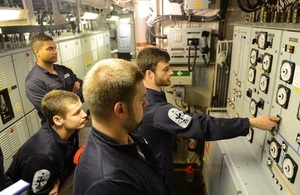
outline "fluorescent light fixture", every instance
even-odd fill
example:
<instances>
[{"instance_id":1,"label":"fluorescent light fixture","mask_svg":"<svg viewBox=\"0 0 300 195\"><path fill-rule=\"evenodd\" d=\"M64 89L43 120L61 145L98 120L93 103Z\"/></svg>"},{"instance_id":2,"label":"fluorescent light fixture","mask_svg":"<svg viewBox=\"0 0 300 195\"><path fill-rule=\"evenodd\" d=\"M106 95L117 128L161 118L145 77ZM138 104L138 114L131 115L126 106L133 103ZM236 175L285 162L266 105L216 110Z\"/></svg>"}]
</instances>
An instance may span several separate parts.
<instances>
[{"instance_id":1,"label":"fluorescent light fixture","mask_svg":"<svg viewBox=\"0 0 300 195\"><path fill-rule=\"evenodd\" d=\"M28 10L26 9L14 8L4 7L0 7L0 21L7 21L18 20L22 20L26 19L28 14Z\"/></svg>"},{"instance_id":2,"label":"fluorescent light fixture","mask_svg":"<svg viewBox=\"0 0 300 195\"><path fill-rule=\"evenodd\" d=\"M98 18L98 14L96 13L88 12L84 12L83 16L80 18L88 20L94 20Z\"/></svg>"},{"instance_id":3,"label":"fluorescent light fixture","mask_svg":"<svg viewBox=\"0 0 300 195\"><path fill-rule=\"evenodd\" d=\"M118 21L119 20L119 16L113 15L111 17L106 19L106 20L111 21Z\"/></svg>"}]
</instances>

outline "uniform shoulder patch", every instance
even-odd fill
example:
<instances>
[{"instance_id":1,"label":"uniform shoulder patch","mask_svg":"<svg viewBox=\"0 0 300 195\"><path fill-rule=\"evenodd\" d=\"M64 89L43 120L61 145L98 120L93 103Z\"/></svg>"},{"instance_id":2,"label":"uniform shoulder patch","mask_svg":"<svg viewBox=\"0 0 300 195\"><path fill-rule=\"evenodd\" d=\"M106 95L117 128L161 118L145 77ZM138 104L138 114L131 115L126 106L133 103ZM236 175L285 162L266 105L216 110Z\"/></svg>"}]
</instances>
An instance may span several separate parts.
<instances>
[{"instance_id":1,"label":"uniform shoulder patch","mask_svg":"<svg viewBox=\"0 0 300 195\"><path fill-rule=\"evenodd\" d=\"M38 171L34 174L33 182L32 180L32 186L31 186L34 193L36 193L43 189L47 183L49 179L50 175L50 171L45 169L42 169Z\"/></svg>"},{"instance_id":2,"label":"uniform shoulder patch","mask_svg":"<svg viewBox=\"0 0 300 195\"><path fill-rule=\"evenodd\" d=\"M191 121L192 117L186 114L182 111L176 108L171 108L168 112L168 117L177 124L183 128L186 128L189 124Z\"/></svg>"}]
</instances>

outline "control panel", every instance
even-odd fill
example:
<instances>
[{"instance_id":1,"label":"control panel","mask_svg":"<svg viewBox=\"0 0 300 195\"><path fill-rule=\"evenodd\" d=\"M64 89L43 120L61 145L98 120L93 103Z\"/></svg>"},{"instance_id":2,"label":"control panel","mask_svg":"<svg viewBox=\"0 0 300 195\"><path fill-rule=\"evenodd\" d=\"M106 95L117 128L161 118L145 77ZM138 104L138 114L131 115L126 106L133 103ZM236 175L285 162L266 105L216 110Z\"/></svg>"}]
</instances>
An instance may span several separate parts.
<instances>
[{"instance_id":1,"label":"control panel","mask_svg":"<svg viewBox=\"0 0 300 195\"><path fill-rule=\"evenodd\" d=\"M265 141L265 146L262 162L263 167L265 168L266 174L270 175L269 179L274 187L282 194L300 194L300 185L299 187L300 178L298 168L300 165L300 129L297 127L300 127L300 65L299 60L300 50L300 45L299 32L293 32L283 31L282 36L282 40L280 46L280 52L278 56L277 68L274 80L274 89L272 94L273 98L271 104L270 114L279 116L281 120L277 127L272 132L267 134Z\"/></svg>"},{"instance_id":2,"label":"control panel","mask_svg":"<svg viewBox=\"0 0 300 195\"><path fill-rule=\"evenodd\" d=\"M246 76L246 68L245 64L249 61L249 55L243 55L249 53L249 49L251 34L251 27L235 26L234 29L233 38L232 55L230 72L230 76L228 94L227 104L228 112L233 116L240 116L242 113L244 98L245 81L244 79Z\"/></svg>"},{"instance_id":3,"label":"control panel","mask_svg":"<svg viewBox=\"0 0 300 195\"><path fill-rule=\"evenodd\" d=\"M170 28L168 35L168 52L170 55L171 59L170 63L175 64L180 64L185 63L191 64L200 63L205 64L209 63L210 57L210 50L211 30L207 28Z\"/></svg>"},{"instance_id":4,"label":"control panel","mask_svg":"<svg viewBox=\"0 0 300 195\"><path fill-rule=\"evenodd\" d=\"M260 115L266 115L270 113L271 106L272 100L274 97L274 87L278 66L279 51L281 46L282 30L254 28L252 28L249 51L248 55L249 57L247 64L246 73L244 80L245 80L244 98L242 116L251 118L252 117L256 117ZM255 155L258 160L261 160L266 132L264 131L256 130L255 128L251 128L247 137L248 141L252 144L249 145L252 151Z\"/></svg>"},{"instance_id":5,"label":"control panel","mask_svg":"<svg viewBox=\"0 0 300 195\"><path fill-rule=\"evenodd\" d=\"M300 53L300 32L292 32L277 28L245 26L241 29L248 33L251 28L251 34L248 46L248 51L242 52L237 49L233 50L233 60L236 60L234 56L244 56L236 59L242 59L243 66L237 66L235 61L232 61L232 71L240 71L239 79L237 74L231 74L231 88L229 92L232 94L241 94L241 96L234 96L228 99L228 108L233 109L232 105L235 105L235 111L242 117L256 117L262 115L268 115L279 116L281 119L277 126L271 132L263 131L253 128L249 128L249 134L244 138L244 142L247 146L246 151L253 154L253 158L255 158L265 173L263 177L268 178L267 185L279 194L300 194L300 186L296 184L300 182L298 168L300 164L300 130L296 127L300 127L300 65L298 60ZM235 42L233 40L233 48L241 48L242 40ZM239 27L235 26L234 39L239 39L235 36ZM240 79L240 84L245 84L239 87L239 82L233 82ZM239 97L242 99L240 105L238 100ZM240 89L241 93L235 93Z\"/></svg>"}]
</instances>

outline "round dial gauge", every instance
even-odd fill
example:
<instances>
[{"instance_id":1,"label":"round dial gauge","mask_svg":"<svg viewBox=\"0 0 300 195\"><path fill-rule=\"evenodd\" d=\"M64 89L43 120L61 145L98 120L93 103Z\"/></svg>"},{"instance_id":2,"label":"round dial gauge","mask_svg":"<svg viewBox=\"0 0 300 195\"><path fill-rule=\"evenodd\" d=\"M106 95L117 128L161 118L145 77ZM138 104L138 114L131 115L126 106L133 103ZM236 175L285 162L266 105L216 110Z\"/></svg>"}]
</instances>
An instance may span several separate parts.
<instances>
[{"instance_id":1,"label":"round dial gauge","mask_svg":"<svg viewBox=\"0 0 300 195\"><path fill-rule=\"evenodd\" d=\"M255 78L255 69L254 69L250 67L249 69L248 76L248 81L254 84Z\"/></svg>"},{"instance_id":2,"label":"round dial gauge","mask_svg":"<svg viewBox=\"0 0 300 195\"><path fill-rule=\"evenodd\" d=\"M281 87L279 89L278 87L277 96L277 101L280 106L281 104L281 106L286 104L288 95L287 94L286 90L284 89L286 88Z\"/></svg>"},{"instance_id":3,"label":"round dial gauge","mask_svg":"<svg viewBox=\"0 0 300 195\"><path fill-rule=\"evenodd\" d=\"M256 65L258 56L258 50L254 49L252 49L250 55L250 62L252 65Z\"/></svg>"},{"instance_id":4,"label":"round dial gauge","mask_svg":"<svg viewBox=\"0 0 300 195\"><path fill-rule=\"evenodd\" d=\"M255 100L251 100L249 107L249 111L251 115L256 116L257 110L257 104Z\"/></svg>"},{"instance_id":5,"label":"round dial gauge","mask_svg":"<svg viewBox=\"0 0 300 195\"><path fill-rule=\"evenodd\" d=\"M283 172L285 176L289 179L293 178L294 174L295 174L294 172L295 168L294 164L290 158L285 158L283 161Z\"/></svg>"},{"instance_id":6,"label":"round dial gauge","mask_svg":"<svg viewBox=\"0 0 300 195\"><path fill-rule=\"evenodd\" d=\"M277 143L273 140L270 144L269 152L272 158L276 160L278 159L280 153L280 149Z\"/></svg>"},{"instance_id":7,"label":"round dial gauge","mask_svg":"<svg viewBox=\"0 0 300 195\"><path fill-rule=\"evenodd\" d=\"M260 90L266 93L267 93L268 86L269 82L269 78L265 75L261 75L259 83L259 86Z\"/></svg>"},{"instance_id":8,"label":"round dial gauge","mask_svg":"<svg viewBox=\"0 0 300 195\"><path fill-rule=\"evenodd\" d=\"M249 132L246 137L248 141L252 142L253 138L254 130L251 128L249 128Z\"/></svg>"},{"instance_id":9,"label":"round dial gauge","mask_svg":"<svg viewBox=\"0 0 300 195\"><path fill-rule=\"evenodd\" d=\"M281 66L280 71L280 76L281 80L286 81L284 82L289 82L291 80L292 74L293 73L292 66L289 62L285 61Z\"/></svg>"},{"instance_id":10,"label":"round dial gauge","mask_svg":"<svg viewBox=\"0 0 300 195\"><path fill-rule=\"evenodd\" d=\"M259 32L258 39L258 47L262 49L265 49L266 47L267 37L267 33L263 32L261 32L260 34Z\"/></svg>"},{"instance_id":11,"label":"round dial gauge","mask_svg":"<svg viewBox=\"0 0 300 195\"><path fill-rule=\"evenodd\" d=\"M263 57L262 63L262 67L264 71L270 72L271 68L272 60L272 55L268 54L265 54Z\"/></svg>"}]
</instances>

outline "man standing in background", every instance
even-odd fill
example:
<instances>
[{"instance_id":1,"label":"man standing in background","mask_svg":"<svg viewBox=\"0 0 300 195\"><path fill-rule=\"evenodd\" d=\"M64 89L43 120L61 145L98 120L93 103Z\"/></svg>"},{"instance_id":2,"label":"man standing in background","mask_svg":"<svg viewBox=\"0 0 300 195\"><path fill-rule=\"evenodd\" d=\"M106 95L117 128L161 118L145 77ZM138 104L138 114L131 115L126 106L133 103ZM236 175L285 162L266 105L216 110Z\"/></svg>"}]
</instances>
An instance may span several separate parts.
<instances>
[{"instance_id":1,"label":"man standing in background","mask_svg":"<svg viewBox=\"0 0 300 195\"><path fill-rule=\"evenodd\" d=\"M50 37L43 34L39 34L32 38L31 46L34 54L36 58L36 64L33 68L28 74L26 78L25 87L26 91L26 95L30 101L38 111L38 114L41 119L41 124L45 124L46 120L42 113L41 108L41 101L45 94L50 91L54 89L59 89L73 92L77 94L83 103L82 89L81 88L83 81L76 76L72 70L62 65L54 64L58 59L58 54L57 45L54 40Z\"/></svg>"}]
</instances>

